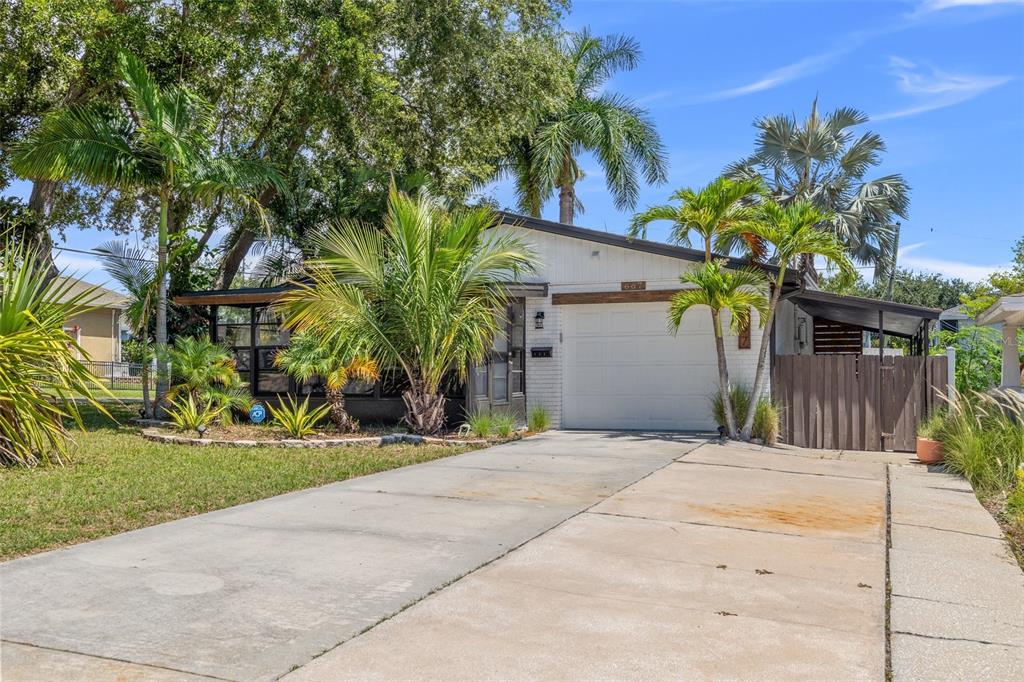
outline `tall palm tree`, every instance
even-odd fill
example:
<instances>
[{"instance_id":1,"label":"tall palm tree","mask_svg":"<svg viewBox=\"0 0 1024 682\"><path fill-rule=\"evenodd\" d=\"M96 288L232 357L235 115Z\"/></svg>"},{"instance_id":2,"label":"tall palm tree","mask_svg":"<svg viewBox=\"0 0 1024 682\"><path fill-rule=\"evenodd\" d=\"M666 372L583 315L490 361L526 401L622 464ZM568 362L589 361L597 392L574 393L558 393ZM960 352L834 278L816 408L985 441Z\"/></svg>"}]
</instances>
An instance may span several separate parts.
<instances>
[{"instance_id":1,"label":"tall palm tree","mask_svg":"<svg viewBox=\"0 0 1024 682\"><path fill-rule=\"evenodd\" d=\"M720 176L699 191L688 188L678 190L670 196L670 200L681 202L678 206L669 204L654 206L634 216L628 231L630 236L646 238L649 223L664 220L673 222L668 241L685 246L691 246L691 232L697 233L702 239L706 262L712 261L712 246L728 254L737 238L743 239L745 233L735 231L733 227L749 222L756 214L756 200L763 191L763 184L757 179L735 181ZM755 240L748 243L752 250L759 251L759 246Z\"/></svg>"},{"instance_id":2,"label":"tall palm tree","mask_svg":"<svg viewBox=\"0 0 1024 682\"><path fill-rule=\"evenodd\" d=\"M876 265L876 278L895 266L896 250L893 227L896 217L907 218L910 188L900 174L891 174L871 180L864 179L869 170L880 163L886 145L878 134L868 131L857 137L851 129L868 121L868 115L853 108L840 108L823 116L819 115L815 98L809 116L801 123L794 116L780 115L758 119L754 124L758 131L754 154L747 159L730 165L725 172L730 177L741 179L761 178L769 188L772 199L783 205L797 201L809 202L829 217L821 222L820 227L835 234L861 264ZM813 271L813 257L805 256L804 266Z\"/></svg>"},{"instance_id":3,"label":"tall palm tree","mask_svg":"<svg viewBox=\"0 0 1024 682\"><path fill-rule=\"evenodd\" d=\"M677 331L686 312L696 306L707 306L711 313L718 360L720 391L726 417L727 436L735 439L737 431L734 412L730 395L730 382L725 353L724 338L721 314L727 311L730 315L730 325L735 333L750 323L750 309L758 310L760 320L765 318L768 304L763 289L765 282L762 274L754 270L727 270L722 260L712 260L705 263L698 269L682 275L681 282L695 286L675 294L669 303L669 321L672 328Z\"/></svg>"},{"instance_id":4,"label":"tall palm tree","mask_svg":"<svg viewBox=\"0 0 1024 682\"><path fill-rule=\"evenodd\" d=\"M778 272L773 283L771 295L763 325L765 329L771 329L788 268L799 266L799 261L803 255L819 256L839 268L842 274L848 276L855 273L844 245L834 233L818 229L819 225L829 219L828 215L821 212L811 202L799 201L782 206L773 201L766 201L759 208L756 218L748 224L737 226L734 231L752 236L773 250L773 260L778 266ZM760 343L752 395L755 404L763 389L766 379L766 367L771 338L770 334L764 332ZM750 409L739 434L744 440L749 440L752 432L755 409Z\"/></svg>"},{"instance_id":5,"label":"tall palm tree","mask_svg":"<svg viewBox=\"0 0 1024 682\"><path fill-rule=\"evenodd\" d=\"M323 339L315 334L298 334L292 338L288 347L279 351L275 357L275 364L283 369L297 380L304 383L314 377L321 377L325 383L327 400L330 406L330 419L339 430L354 430L354 424L345 407L344 387L351 380L371 382L379 377L377 362L356 350L352 344L339 344L335 338L333 343L325 343Z\"/></svg>"},{"instance_id":6,"label":"tall palm tree","mask_svg":"<svg viewBox=\"0 0 1024 682\"><path fill-rule=\"evenodd\" d=\"M536 127L527 136L514 142L506 160L505 169L515 180L520 209L538 218L543 202L559 189L559 222L572 225L576 209L583 210L574 187L583 175L578 163L578 155L586 150L594 154L605 175L607 187L617 209L634 208L639 194L638 173L642 172L647 183L662 183L666 177L666 156L660 137L646 111L624 96L603 92L603 86L617 71L634 69L640 61L640 48L634 39L623 36L595 37L587 30L569 35L563 46L564 61L569 69L570 95L555 110L538 113Z\"/></svg>"},{"instance_id":7,"label":"tall palm tree","mask_svg":"<svg viewBox=\"0 0 1024 682\"><path fill-rule=\"evenodd\" d=\"M307 262L308 281L298 281L295 288L283 296L280 306L287 326L321 337L326 342L357 345L382 367L400 369L410 384L403 394L408 427L420 434L436 433L443 425L445 398L440 389L443 379L453 372L465 379L470 364L482 361L491 347L507 300L507 285L535 267L536 257L521 240L508 234L486 232L495 222L495 214L487 209L447 211L423 191L414 199L393 189L382 228L347 220L332 226L318 242L319 258Z\"/></svg>"},{"instance_id":8,"label":"tall palm tree","mask_svg":"<svg viewBox=\"0 0 1024 682\"><path fill-rule=\"evenodd\" d=\"M96 250L103 268L128 294L129 304L124 311L130 330L138 339L142 348L142 364L141 377L143 396L143 408L147 417L155 417L155 412L150 400L150 363L153 356L150 345L149 329L156 303L158 283L157 267L145 250L131 247L126 241L111 240L100 245Z\"/></svg>"},{"instance_id":9,"label":"tall palm tree","mask_svg":"<svg viewBox=\"0 0 1024 682\"><path fill-rule=\"evenodd\" d=\"M139 59L122 52L119 57L125 107L116 109L99 104L77 105L53 112L12 151L11 167L18 175L35 180L72 180L124 190L152 192L159 198L158 261L158 281L156 301L156 344L159 358L163 356L167 341L167 314L168 210L174 198L206 202L220 196L246 203L265 221L264 212L255 195L268 186L284 192L284 183L276 171L266 163L234 157L212 155L214 122L209 105L183 86L158 86ZM167 387L158 384L158 402Z\"/></svg>"}]
</instances>

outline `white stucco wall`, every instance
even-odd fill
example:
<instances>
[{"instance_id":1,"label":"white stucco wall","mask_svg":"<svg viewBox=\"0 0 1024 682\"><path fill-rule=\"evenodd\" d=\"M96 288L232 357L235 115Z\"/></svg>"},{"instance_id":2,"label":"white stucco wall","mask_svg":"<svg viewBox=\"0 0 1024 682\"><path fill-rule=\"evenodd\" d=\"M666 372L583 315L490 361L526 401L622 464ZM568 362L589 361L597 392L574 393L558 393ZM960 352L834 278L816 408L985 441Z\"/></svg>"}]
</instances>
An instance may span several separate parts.
<instances>
[{"instance_id":1,"label":"white stucco wall","mask_svg":"<svg viewBox=\"0 0 1024 682\"><path fill-rule=\"evenodd\" d=\"M549 284L549 295L545 298L527 298L526 303L527 327L526 388L528 409L539 403L546 408L555 427L561 426L564 351L563 336L563 305L553 305L551 295L560 293L620 291L622 281L645 281L647 290L682 288L679 277L688 269L700 266L691 261L522 228L499 226L498 230L513 232L534 249L540 257L541 265L537 273L523 278L529 282L545 282ZM729 331L725 341L728 364L732 382L753 384L761 332L756 312L752 316L751 349L738 349L738 338ZM710 332L710 317L707 309L695 309L684 318L707 333L706 361L717 367L713 336ZM531 358L530 347L552 346L553 358ZM545 312L544 329L534 329L534 317L539 310ZM706 388L709 395L717 389L714 383Z\"/></svg>"}]
</instances>

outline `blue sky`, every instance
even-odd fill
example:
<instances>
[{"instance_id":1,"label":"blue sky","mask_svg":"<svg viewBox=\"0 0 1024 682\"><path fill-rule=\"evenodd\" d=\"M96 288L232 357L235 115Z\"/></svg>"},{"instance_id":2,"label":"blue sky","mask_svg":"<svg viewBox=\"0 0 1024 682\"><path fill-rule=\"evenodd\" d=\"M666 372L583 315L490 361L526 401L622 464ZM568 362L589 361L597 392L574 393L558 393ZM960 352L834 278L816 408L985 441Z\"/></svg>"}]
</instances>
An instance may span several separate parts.
<instances>
[{"instance_id":1,"label":"blue sky","mask_svg":"<svg viewBox=\"0 0 1024 682\"><path fill-rule=\"evenodd\" d=\"M626 33L639 39L645 58L637 70L618 75L605 89L629 95L648 107L671 157L668 184L643 188L639 208L664 201L676 187L705 185L730 162L750 154L755 132L750 123L758 116L789 112L804 118L816 94L822 110L851 105L872 115L866 127L881 134L889 147L883 163L872 176L901 172L913 189L909 219L902 224L900 265L976 280L1010 261L1010 247L1024 232L1024 3L969 0L839 2L835 1L685 0L644 1L576 0L567 24L571 28L591 27L595 34ZM588 175L579 189L587 211L575 221L584 226L622 233L632 214L616 211L606 194L598 164L588 157L581 164ZM515 204L508 182L491 189L501 204ZM558 219L556 199L544 209L545 218ZM650 238L663 239L668 228L653 228Z\"/></svg>"},{"instance_id":2,"label":"blue sky","mask_svg":"<svg viewBox=\"0 0 1024 682\"><path fill-rule=\"evenodd\" d=\"M669 181L663 186L642 188L639 208L662 202L675 188L707 184L728 163L752 151L755 117L779 113L805 115L816 94L823 110L850 105L871 114L873 121L864 127L881 133L890 148L875 175L901 172L913 189L910 217L903 223L900 265L975 280L1008 263L1013 242L1024 233L1024 0L877 0L868 2L740 0L577 0L565 23L572 30L588 26L597 34L624 33L639 39L645 58L637 70L615 76L606 89L628 95L649 108L669 153ZM632 213L616 211L604 189L604 179L592 158L581 159L587 176L578 189L586 210L577 224L622 233ZM107 280L89 256L65 252L59 261L99 284ZM67 246L90 250L111 236L94 230L69 231ZM486 191L507 208L515 203L508 183L499 183ZM558 219L554 200L544 210L545 218ZM664 239L665 228L652 227L651 239ZM20 182L11 191L26 191Z\"/></svg>"}]
</instances>

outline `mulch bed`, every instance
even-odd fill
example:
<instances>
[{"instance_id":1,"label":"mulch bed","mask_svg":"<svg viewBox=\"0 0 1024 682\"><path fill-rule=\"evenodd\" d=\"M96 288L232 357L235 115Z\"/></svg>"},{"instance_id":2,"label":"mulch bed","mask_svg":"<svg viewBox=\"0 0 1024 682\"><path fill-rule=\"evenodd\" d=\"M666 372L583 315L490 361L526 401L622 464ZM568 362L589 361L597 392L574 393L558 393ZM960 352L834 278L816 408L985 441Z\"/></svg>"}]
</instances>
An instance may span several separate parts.
<instances>
[{"instance_id":1,"label":"mulch bed","mask_svg":"<svg viewBox=\"0 0 1024 682\"><path fill-rule=\"evenodd\" d=\"M317 433L302 439L292 439L285 430L275 426L244 424L211 426L201 437L197 434L147 422L148 428L144 428L141 433L144 438L151 441L196 446L220 445L238 447L255 447L259 446L320 448L353 445L426 444L469 445L491 445L521 439L524 435L518 432L511 438L492 438L484 439L449 433L434 437L416 436L384 427L374 428L363 428L353 433L345 433L329 430Z\"/></svg>"}]
</instances>

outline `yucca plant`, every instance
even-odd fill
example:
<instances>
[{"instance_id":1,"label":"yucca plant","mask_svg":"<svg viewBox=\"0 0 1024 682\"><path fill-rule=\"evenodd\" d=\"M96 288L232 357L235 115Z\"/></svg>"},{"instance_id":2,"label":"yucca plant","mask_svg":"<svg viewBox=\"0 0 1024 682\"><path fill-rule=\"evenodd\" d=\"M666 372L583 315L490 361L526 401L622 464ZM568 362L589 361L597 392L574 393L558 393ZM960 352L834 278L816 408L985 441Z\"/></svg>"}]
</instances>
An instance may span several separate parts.
<instances>
[{"instance_id":1,"label":"yucca plant","mask_svg":"<svg viewBox=\"0 0 1024 682\"><path fill-rule=\"evenodd\" d=\"M105 415L106 411L95 398L95 393L111 395L83 364L89 354L63 330L68 318L90 311L97 294L93 289L74 292L72 279L50 279L42 258L26 245L0 242L0 464L35 465L39 463L64 463L68 458L68 430L64 420L83 427L76 398L83 399Z\"/></svg>"},{"instance_id":2,"label":"yucca plant","mask_svg":"<svg viewBox=\"0 0 1024 682\"><path fill-rule=\"evenodd\" d=\"M177 398L168 399L169 406L167 410L168 416L178 429L186 431L196 431L209 425L219 414L219 409L209 400L197 399L193 394L186 394Z\"/></svg>"},{"instance_id":3,"label":"yucca plant","mask_svg":"<svg viewBox=\"0 0 1024 682\"><path fill-rule=\"evenodd\" d=\"M359 352L357 345L340 343L336 337L327 339L313 334L297 334L292 338L289 346L275 355L275 365L282 368L299 382L304 383L316 376L324 379L327 399L330 406L330 418L335 427L343 431L354 431L359 425L346 411L343 389L350 380L369 382L375 381L380 376L376 361Z\"/></svg>"},{"instance_id":4,"label":"yucca plant","mask_svg":"<svg viewBox=\"0 0 1024 682\"><path fill-rule=\"evenodd\" d=\"M465 380L469 365L482 361L491 347L508 298L507 288L525 270L532 270L536 259L528 247L514 235L487 231L497 222L494 212L485 208L449 211L423 191L414 199L391 188L386 216L382 228L345 220L331 227L317 242L318 257L306 263L308 279L295 282L295 287L283 295L280 305L287 326L319 337L326 342L357 345L381 367L396 367L405 374L409 387L402 393L406 408L405 422L416 434L434 434L443 427L445 416L442 381L453 373Z\"/></svg>"},{"instance_id":5,"label":"yucca plant","mask_svg":"<svg viewBox=\"0 0 1024 682\"><path fill-rule=\"evenodd\" d=\"M228 348L212 342L206 337L179 337L165 355L171 366L171 386L167 394L168 400L175 400L183 396L192 396L198 401L210 403L216 410L216 416L223 423L232 423L234 410L247 411L253 402L244 384L236 369L236 360Z\"/></svg>"},{"instance_id":6,"label":"yucca plant","mask_svg":"<svg viewBox=\"0 0 1024 682\"><path fill-rule=\"evenodd\" d=\"M285 429L292 438L301 439L316 432L316 426L327 414L331 406L327 404L310 409L308 397L300 403L291 395L287 395L284 400L280 400L278 407L272 405L268 406L273 423Z\"/></svg>"},{"instance_id":7,"label":"yucca plant","mask_svg":"<svg viewBox=\"0 0 1024 682\"><path fill-rule=\"evenodd\" d=\"M760 272L745 269L733 270L726 269L722 260L712 260L696 270L684 274L681 278L682 283L694 285L694 288L683 290L672 297L669 308L669 324L674 331L678 331L685 313L696 306L707 306L710 310L718 360L720 391L728 437L735 439L737 434L736 421L730 393L730 383L725 351L723 326L721 316L723 312L729 311L731 326L735 334L750 322L750 310L758 311L759 319L764 320L768 306L767 298L764 293L765 280Z\"/></svg>"}]
</instances>

